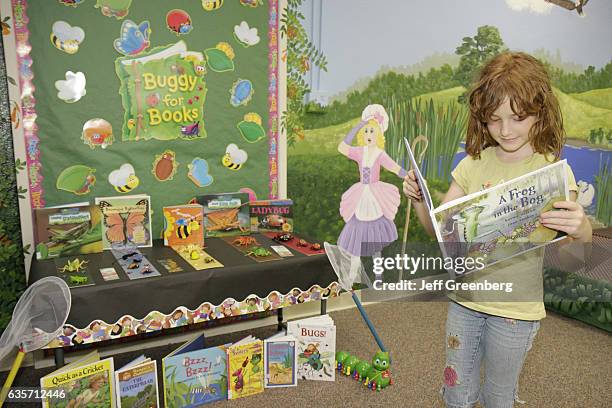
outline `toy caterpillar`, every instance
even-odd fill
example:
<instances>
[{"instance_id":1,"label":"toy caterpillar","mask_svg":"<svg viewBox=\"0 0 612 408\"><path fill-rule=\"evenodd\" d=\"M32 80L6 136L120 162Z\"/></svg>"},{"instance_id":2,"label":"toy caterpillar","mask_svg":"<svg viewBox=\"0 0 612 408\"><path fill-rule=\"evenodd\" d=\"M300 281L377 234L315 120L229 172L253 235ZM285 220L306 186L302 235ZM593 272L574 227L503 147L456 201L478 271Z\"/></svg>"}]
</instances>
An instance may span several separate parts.
<instances>
[{"instance_id":1,"label":"toy caterpillar","mask_svg":"<svg viewBox=\"0 0 612 408\"><path fill-rule=\"evenodd\" d=\"M393 384L389 368L390 364L389 353L380 351L376 353L372 360L371 364L343 351L338 351L335 355L337 370L343 374L352 377L366 386L373 391L379 391Z\"/></svg>"}]
</instances>

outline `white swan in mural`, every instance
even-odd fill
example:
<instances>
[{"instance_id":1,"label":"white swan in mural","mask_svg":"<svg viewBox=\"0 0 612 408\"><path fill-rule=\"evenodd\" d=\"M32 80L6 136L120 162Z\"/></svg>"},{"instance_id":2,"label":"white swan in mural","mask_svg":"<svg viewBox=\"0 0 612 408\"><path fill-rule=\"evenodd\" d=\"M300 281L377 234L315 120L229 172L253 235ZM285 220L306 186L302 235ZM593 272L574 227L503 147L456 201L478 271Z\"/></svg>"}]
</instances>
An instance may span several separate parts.
<instances>
[{"instance_id":1,"label":"white swan in mural","mask_svg":"<svg viewBox=\"0 0 612 408\"><path fill-rule=\"evenodd\" d=\"M585 181L581 180L577 182L578 190L577 202L584 208L589 207L593 203L595 192L593 185Z\"/></svg>"}]
</instances>

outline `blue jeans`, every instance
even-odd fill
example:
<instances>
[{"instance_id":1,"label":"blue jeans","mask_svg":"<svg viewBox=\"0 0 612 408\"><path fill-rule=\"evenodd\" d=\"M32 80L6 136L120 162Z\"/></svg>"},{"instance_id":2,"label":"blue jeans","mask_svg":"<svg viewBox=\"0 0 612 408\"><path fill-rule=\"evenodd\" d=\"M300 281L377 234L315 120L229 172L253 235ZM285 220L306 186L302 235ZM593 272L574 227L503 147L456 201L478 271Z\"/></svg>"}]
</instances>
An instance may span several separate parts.
<instances>
[{"instance_id":1,"label":"blue jeans","mask_svg":"<svg viewBox=\"0 0 612 408\"><path fill-rule=\"evenodd\" d=\"M539 321L527 321L510 319L477 312L450 301L446 326L446 367L444 373L444 385L441 392L448 408L463 408L472 407L479 399L482 406L486 408L512 408L518 392L518 380L525 358L540 325ZM480 373L481 364L484 364L484 383L481 388Z\"/></svg>"}]
</instances>

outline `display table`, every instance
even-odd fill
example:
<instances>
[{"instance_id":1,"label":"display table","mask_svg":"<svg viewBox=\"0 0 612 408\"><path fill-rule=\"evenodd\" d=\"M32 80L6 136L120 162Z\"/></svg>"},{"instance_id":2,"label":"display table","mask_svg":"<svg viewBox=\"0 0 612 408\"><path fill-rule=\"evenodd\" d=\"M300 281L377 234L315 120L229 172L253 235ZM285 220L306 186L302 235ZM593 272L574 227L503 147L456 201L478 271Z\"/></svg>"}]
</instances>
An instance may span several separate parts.
<instances>
[{"instance_id":1,"label":"display table","mask_svg":"<svg viewBox=\"0 0 612 408\"><path fill-rule=\"evenodd\" d=\"M223 264L222 268L195 270L172 249L164 246L162 240L155 240L153 248L138 248L162 275L143 279L129 280L109 250L97 254L74 256L88 261L87 267L95 282L94 286L71 288L72 306L63 334L45 348L57 348L92 343L234 316L278 309L289 305L316 300L323 300L338 294L339 289L334 272L325 254L308 256L292 251L294 256L266 262L257 262L241 253L221 238L206 239L206 251ZM30 284L44 277L56 275L56 266L54 260L32 261L30 273ZM104 281L99 268L114 267L121 279L112 281ZM182 268L182 272L170 273L159 263L159 259L172 259ZM257 240L266 247L275 243L263 235L254 234Z\"/></svg>"}]
</instances>

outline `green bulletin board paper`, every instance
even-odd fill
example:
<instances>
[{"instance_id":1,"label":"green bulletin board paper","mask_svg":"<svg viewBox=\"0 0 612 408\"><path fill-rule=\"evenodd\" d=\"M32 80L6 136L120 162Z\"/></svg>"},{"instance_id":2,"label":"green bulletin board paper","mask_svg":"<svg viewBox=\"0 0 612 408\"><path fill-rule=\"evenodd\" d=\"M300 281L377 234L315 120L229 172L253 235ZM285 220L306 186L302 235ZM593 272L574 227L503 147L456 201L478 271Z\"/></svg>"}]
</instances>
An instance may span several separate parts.
<instances>
[{"instance_id":1,"label":"green bulletin board paper","mask_svg":"<svg viewBox=\"0 0 612 408\"><path fill-rule=\"evenodd\" d=\"M270 3L255 8L242 6L239 1L225 1L219 10L205 11L200 1L171 2L160 0L134 0L123 20L103 15L93 0L83 2L75 7L68 7L58 1L28 0L27 5L29 40L31 51L37 130L44 205L49 206L88 200L92 203L95 197L120 195L108 181L109 174L125 163L131 164L140 183L130 194L151 194L154 237L159 237L162 224L161 207L185 203L195 195L236 191L245 187L252 188L259 198L270 196L269 129L270 110L268 97L270 88L269 37ZM136 58L159 46L164 48L184 41L188 51L204 54L205 50L213 49L221 42L228 43L234 51L233 71L215 72L206 64L207 71L202 77L206 85L199 136L192 139L181 137L162 140L155 138L134 140L125 136L125 112L119 91L121 84L115 69L116 59L125 57L114 48L113 43L119 37L124 20L132 20L137 26L148 20L150 46L141 54L129 58ZM95 169L96 182L85 195L79 195L55 188L58 175L72 164ZM63 21L83 29L85 36L76 54L69 54L56 48L50 41L53 23ZM103 118L112 125L114 141L111 146L90 148L81 138L84 123L95 118ZM66 71L83 72L86 78L86 93L78 102L66 103L58 98L55 81L64 80ZM236 127L250 111L258 114L267 136L255 142L248 142ZM176 173L167 181L158 181L152 171L155 158L168 150L175 153ZM199 187L187 177L188 166L196 156L206 160L213 180L209 186ZM166 27L166 13L177 7L189 14L193 28L188 34L179 35ZM228 145L234 143L249 156L247 161L236 171L221 164ZM260 41L256 45L245 47L234 37L234 27L245 20L250 28L257 28ZM254 92L248 103L235 106L230 103L231 91L241 79L250 81Z\"/></svg>"}]
</instances>

